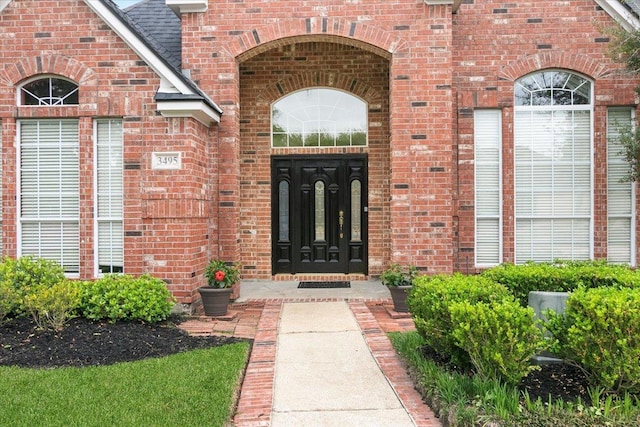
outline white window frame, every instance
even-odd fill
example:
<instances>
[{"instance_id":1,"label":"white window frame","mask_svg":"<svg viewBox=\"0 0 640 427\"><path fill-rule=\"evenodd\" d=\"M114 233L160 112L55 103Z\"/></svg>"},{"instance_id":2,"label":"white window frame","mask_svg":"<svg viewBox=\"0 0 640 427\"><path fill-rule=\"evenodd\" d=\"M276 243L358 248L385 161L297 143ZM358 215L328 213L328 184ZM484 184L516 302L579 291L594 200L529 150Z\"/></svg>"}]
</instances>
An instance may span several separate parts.
<instances>
[{"instance_id":1,"label":"white window frame","mask_svg":"<svg viewBox=\"0 0 640 427\"><path fill-rule=\"evenodd\" d=\"M314 87L308 87L288 94L275 101L270 108L270 123L271 149L320 149L343 148L351 147L356 148L368 147L369 139L368 104L361 98L347 91L330 87L318 86ZM353 144L353 136L358 133L352 127L340 127L344 124L334 119L326 120L322 117L313 117L306 109L307 105L310 109L318 104L300 104L293 114L285 109L281 110L285 116L287 125L283 125L284 132L274 132L274 110L277 105L288 99L296 101L296 97L306 92L320 92L322 91L333 93L344 99L354 99L362 109L364 116L364 133L365 140L364 144ZM348 133L350 141L349 145L339 145L336 141L331 145L321 145L319 140L317 145L304 145L305 135L312 135L320 131L316 127L320 122L336 124L333 133ZM334 101L334 105L325 107L331 108L337 112L342 111L343 115L338 115L338 118L353 116L352 110L347 109L343 103ZM291 123L300 123L303 129L300 133L291 131L288 125ZM302 145L291 145L291 135L302 136ZM285 137L286 145L278 145L274 143L275 135L281 135ZM297 115L301 112L306 113L305 121Z\"/></svg>"},{"instance_id":2,"label":"white window frame","mask_svg":"<svg viewBox=\"0 0 640 427\"><path fill-rule=\"evenodd\" d=\"M68 216L50 217L38 215L36 218L23 218L22 211L22 188L23 176L21 167L22 137L22 124L26 122L56 122L71 121L75 122L79 132L79 120L76 118L42 118L40 119L33 119L17 120L17 126L16 137L17 145L16 156L17 186L16 190L17 196L16 204L17 210L16 214L17 224L17 256L32 255L39 257L43 256L42 252L38 253L24 253L23 242L23 232L24 224L28 222L33 222L42 224L51 221L55 223L77 223L78 229L78 239L77 243L78 257L78 272L65 272L65 276L71 278L80 278L81 260L80 254L81 250L80 225L80 154L79 133L76 143L76 149L78 152L78 211L76 215L72 217ZM64 266L64 260L54 260Z\"/></svg>"},{"instance_id":3,"label":"white window frame","mask_svg":"<svg viewBox=\"0 0 640 427\"><path fill-rule=\"evenodd\" d=\"M503 262L503 191L502 168L502 110L496 109L476 109L474 112L474 218L474 263L476 267L481 268L491 267L499 264ZM484 190L478 184L478 166L484 163L478 160L478 150L484 148L477 142L482 138L478 134L478 123L481 121L492 120L491 125L495 126L495 145L497 149L498 157L495 162L487 162L492 166L496 166L497 180L496 185L498 189L498 198L496 202L498 206L497 215L486 215L478 213L478 194ZM484 219L496 220L498 222L496 239L498 247L497 260L493 263L487 263L479 262L479 255L478 244L479 240L478 229L478 221ZM480 117L484 115L488 117Z\"/></svg>"},{"instance_id":4,"label":"white window frame","mask_svg":"<svg viewBox=\"0 0 640 427\"><path fill-rule=\"evenodd\" d=\"M592 80L578 73L567 70L546 69L524 76L515 83L516 85L520 80L535 74L547 72L559 72L573 74L578 76L588 81L591 86L589 104L556 105L544 105L522 106L514 104L514 128L513 133L514 153L513 160L514 182L513 190L514 216L514 262L522 262L518 260L518 235L517 231L519 218L527 220L530 219L535 220L537 216L525 217L518 217L517 212L517 189L518 185L517 172L517 157L516 148L517 144L516 137L516 116L519 111L535 112L572 111L589 111L589 127L590 145L589 149L590 175L590 180L589 184L590 188L589 231L589 240L588 258L593 260L594 252L594 147L594 85ZM549 216L549 220L563 219L559 217L553 216ZM566 219L574 218L579 219L577 216L573 216Z\"/></svg>"},{"instance_id":5,"label":"white window frame","mask_svg":"<svg viewBox=\"0 0 640 427\"><path fill-rule=\"evenodd\" d=\"M110 124L115 121L119 122L122 130L123 121L120 119L98 119L93 121L93 172L94 176L93 183L94 205L94 277L101 277L105 275L100 270L100 249L102 246L100 239L100 224L109 223L120 222L122 225L120 240L123 246L120 250L122 251L122 273L124 273L124 224L124 194L118 195L122 198L120 216L100 216L100 202L99 198L102 194L99 190L99 179L98 172L99 162L98 137L99 139L98 130L99 124ZM123 151L124 147L123 134L121 134L120 147L120 161L121 185L124 186L123 169Z\"/></svg>"},{"instance_id":6,"label":"white window frame","mask_svg":"<svg viewBox=\"0 0 640 427\"><path fill-rule=\"evenodd\" d=\"M615 137L610 134L612 124L614 127L616 123L611 123L610 119L610 115L613 111L624 112L628 112L631 126L635 126L635 109L630 107L609 107L607 110L607 204L607 244L608 258L610 262L614 262L627 263L631 266L636 267L636 261L636 186L635 182L619 182L619 177L611 177L610 170L612 164L619 164L626 161L619 152L611 153L612 143L610 138ZM620 218L630 220L630 246L629 250L630 254L630 259L625 262L617 260L610 260L609 249L611 245L610 224L611 219L618 219ZM610 210L609 190L612 185L628 185L630 190L630 214L624 214L612 213Z\"/></svg>"}]
</instances>

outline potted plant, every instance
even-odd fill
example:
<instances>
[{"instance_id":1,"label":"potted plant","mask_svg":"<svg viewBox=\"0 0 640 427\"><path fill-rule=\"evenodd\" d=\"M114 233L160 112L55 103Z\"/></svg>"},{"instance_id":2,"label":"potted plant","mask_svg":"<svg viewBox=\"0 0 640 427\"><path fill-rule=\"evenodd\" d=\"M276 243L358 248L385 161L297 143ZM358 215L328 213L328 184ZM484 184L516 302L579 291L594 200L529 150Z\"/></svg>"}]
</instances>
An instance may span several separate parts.
<instances>
[{"instance_id":1,"label":"potted plant","mask_svg":"<svg viewBox=\"0 0 640 427\"><path fill-rule=\"evenodd\" d=\"M390 291L394 306L394 310L398 312L408 312L409 310L406 301L408 292L413 285L413 280L417 277L418 271L416 267L411 265L407 266L403 266L399 264L395 263L389 266L381 275L380 277L382 284L388 287Z\"/></svg>"},{"instance_id":2,"label":"potted plant","mask_svg":"<svg viewBox=\"0 0 640 427\"><path fill-rule=\"evenodd\" d=\"M240 273L240 266L236 263L231 263L216 259L212 259L206 267L204 275L207 281L207 285L197 289L200 293L205 315L210 316L221 316L226 315L231 296L233 285L239 281Z\"/></svg>"}]
</instances>

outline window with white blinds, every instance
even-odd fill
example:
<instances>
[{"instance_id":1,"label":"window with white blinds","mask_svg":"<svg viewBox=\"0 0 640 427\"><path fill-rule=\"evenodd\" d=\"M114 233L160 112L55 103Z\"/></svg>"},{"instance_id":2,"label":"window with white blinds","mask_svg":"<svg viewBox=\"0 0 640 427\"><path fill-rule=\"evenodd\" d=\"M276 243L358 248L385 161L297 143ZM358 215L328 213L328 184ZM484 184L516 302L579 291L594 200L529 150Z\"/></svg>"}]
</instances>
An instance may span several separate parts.
<instances>
[{"instance_id":1,"label":"window with white blinds","mask_svg":"<svg viewBox=\"0 0 640 427\"><path fill-rule=\"evenodd\" d=\"M501 110L474 110L474 153L475 175L475 264L480 267L496 265L501 262L501 199L501 149L502 145L501 116Z\"/></svg>"},{"instance_id":2,"label":"window with white blinds","mask_svg":"<svg viewBox=\"0 0 640 427\"><path fill-rule=\"evenodd\" d=\"M123 248L124 244L123 231L123 154L122 120L110 119L108 120L97 120L95 124L95 177L96 210L95 214L96 222L95 227L96 233L95 242L96 275L108 273L120 273L124 271Z\"/></svg>"},{"instance_id":3,"label":"window with white blinds","mask_svg":"<svg viewBox=\"0 0 640 427\"><path fill-rule=\"evenodd\" d=\"M515 168L515 259L517 263L529 261L552 261L556 259L582 260L592 258L592 126L591 83L578 75L557 71L547 71L526 77L516 82L516 101L514 122Z\"/></svg>"},{"instance_id":4,"label":"window with white blinds","mask_svg":"<svg viewBox=\"0 0 640 427\"><path fill-rule=\"evenodd\" d=\"M608 258L610 262L635 264L635 258L634 249L635 245L634 214L634 185L624 179L629 175L630 166L626 161L622 152L622 147L619 141L620 129L633 125L633 110L629 108L609 108L607 119L607 208L608 215L607 220L607 248Z\"/></svg>"},{"instance_id":5,"label":"window with white blinds","mask_svg":"<svg viewBox=\"0 0 640 427\"><path fill-rule=\"evenodd\" d=\"M24 120L19 122L19 233L19 255L31 255L56 261L62 265L66 273L73 274L79 273L79 163L78 119L47 119L45 120Z\"/></svg>"}]
</instances>

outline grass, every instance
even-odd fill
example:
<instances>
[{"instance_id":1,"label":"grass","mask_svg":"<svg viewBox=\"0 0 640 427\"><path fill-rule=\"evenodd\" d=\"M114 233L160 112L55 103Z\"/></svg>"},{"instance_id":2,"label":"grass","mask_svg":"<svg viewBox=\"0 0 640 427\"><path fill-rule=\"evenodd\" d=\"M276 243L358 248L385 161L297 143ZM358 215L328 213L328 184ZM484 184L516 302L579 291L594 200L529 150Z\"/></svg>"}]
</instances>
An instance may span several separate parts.
<instances>
[{"instance_id":1,"label":"grass","mask_svg":"<svg viewBox=\"0 0 640 427\"><path fill-rule=\"evenodd\" d=\"M249 342L242 342L212 348L181 353L165 357L99 367L43 369L31 369L0 366L0 426L25 426L137 426L221 426L228 425L243 371L249 355Z\"/></svg>"},{"instance_id":2,"label":"grass","mask_svg":"<svg viewBox=\"0 0 640 427\"><path fill-rule=\"evenodd\" d=\"M567 403L561 400L544 402L540 399L533 401L526 396L521 396L516 388L507 386L495 380L485 380L449 372L439 367L433 362L422 357L419 349L425 342L417 332L406 333L390 333L389 336L396 350L409 366L417 388L440 419L445 419L448 426L473 427L479 426L510 427L638 427L640 423L640 402L637 398L626 395L619 397L605 396L593 390L589 404L581 402Z\"/></svg>"}]
</instances>

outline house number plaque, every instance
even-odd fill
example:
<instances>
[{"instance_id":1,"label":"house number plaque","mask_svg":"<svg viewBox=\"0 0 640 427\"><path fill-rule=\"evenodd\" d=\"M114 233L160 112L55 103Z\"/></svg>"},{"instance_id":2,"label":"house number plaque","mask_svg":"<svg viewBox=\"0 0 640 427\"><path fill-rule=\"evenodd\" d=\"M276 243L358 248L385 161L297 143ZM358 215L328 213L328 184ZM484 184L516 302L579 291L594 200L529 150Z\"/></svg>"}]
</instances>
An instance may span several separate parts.
<instances>
[{"instance_id":1,"label":"house number plaque","mask_svg":"<svg viewBox=\"0 0 640 427\"><path fill-rule=\"evenodd\" d=\"M152 169L167 170L177 170L181 169L181 152L152 152Z\"/></svg>"}]
</instances>

